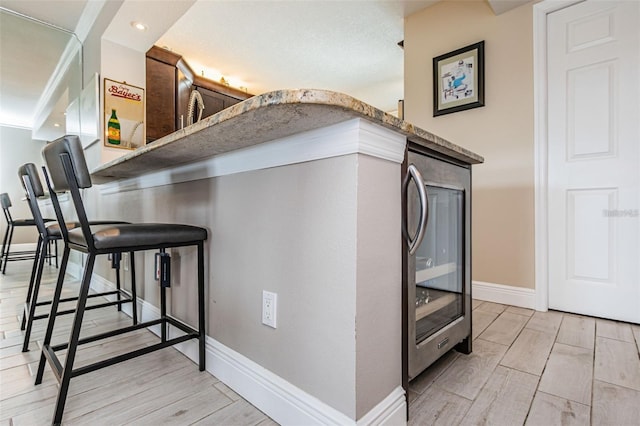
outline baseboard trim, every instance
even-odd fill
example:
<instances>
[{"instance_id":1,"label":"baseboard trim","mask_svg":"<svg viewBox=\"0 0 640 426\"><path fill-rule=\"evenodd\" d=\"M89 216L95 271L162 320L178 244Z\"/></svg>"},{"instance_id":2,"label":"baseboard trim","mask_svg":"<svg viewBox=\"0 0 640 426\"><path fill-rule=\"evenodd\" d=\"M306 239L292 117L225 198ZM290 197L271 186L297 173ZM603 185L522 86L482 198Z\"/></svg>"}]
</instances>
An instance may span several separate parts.
<instances>
[{"instance_id":1,"label":"baseboard trim","mask_svg":"<svg viewBox=\"0 0 640 426\"><path fill-rule=\"evenodd\" d=\"M372 425L387 425L391 426L402 425L406 425L406 414L407 416L405 390L400 386L398 386L382 401L378 404L359 420L356 422L357 426Z\"/></svg>"},{"instance_id":2,"label":"baseboard trim","mask_svg":"<svg viewBox=\"0 0 640 426\"><path fill-rule=\"evenodd\" d=\"M472 294L474 299L516 306L524 308L536 309L535 290L531 289L492 283L477 281L472 281Z\"/></svg>"},{"instance_id":3,"label":"baseboard trim","mask_svg":"<svg viewBox=\"0 0 640 426\"><path fill-rule=\"evenodd\" d=\"M321 401L244 356L211 337L206 336L206 357L207 371L281 425L351 425L355 426L378 425L406 425L406 408L405 393L400 385L383 400L357 421ZM138 313L140 321L149 321L160 317L159 309L145 300L138 300ZM190 341L173 346L197 364L198 350L197 342ZM93 275L90 287L98 293L115 289L115 284L98 275ZM82 270L79 265L70 262L66 271L77 278ZM125 314L132 316L131 304L124 304L121 309ZM161 334L158 326L148 328L157 335ZM174 335L170 329L169 338Z\"/></svg>"},{"instance_id":4,"label":"baseboard trim","mask_svg":"<svg viewBox=\"0 0 640 426\"><path fill-rule=\"evenodd\" d=\"M37 247L37 243L12 243L10 247L10 251L12 252L27 251L35 251Z\"/></svg>"}]
</instances>

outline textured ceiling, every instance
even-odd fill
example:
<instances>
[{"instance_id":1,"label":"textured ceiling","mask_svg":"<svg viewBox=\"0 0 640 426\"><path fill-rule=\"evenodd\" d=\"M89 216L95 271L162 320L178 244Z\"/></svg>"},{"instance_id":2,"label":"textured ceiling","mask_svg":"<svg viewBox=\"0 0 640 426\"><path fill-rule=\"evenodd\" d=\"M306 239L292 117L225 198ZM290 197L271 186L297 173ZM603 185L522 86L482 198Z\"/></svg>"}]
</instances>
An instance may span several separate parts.
<instances>
[{"instance_id":1,"label":"textured ceiling","mask_svg":"<svg viewBox=\"0 0 640 426\"><path fill-rule=\"evenodd\" d=\"M196 72L217 80L222 76L236 87L245 86L253 95L284 88L306 88L329 89L347 93L386 111L396 110L398 99L403 98L403 50L396 44L403 39L404 16L434 3L434 1L260 1L216 2L199 0L155 44L167 47L183 56Z\"/></svg>"}]
</instances>

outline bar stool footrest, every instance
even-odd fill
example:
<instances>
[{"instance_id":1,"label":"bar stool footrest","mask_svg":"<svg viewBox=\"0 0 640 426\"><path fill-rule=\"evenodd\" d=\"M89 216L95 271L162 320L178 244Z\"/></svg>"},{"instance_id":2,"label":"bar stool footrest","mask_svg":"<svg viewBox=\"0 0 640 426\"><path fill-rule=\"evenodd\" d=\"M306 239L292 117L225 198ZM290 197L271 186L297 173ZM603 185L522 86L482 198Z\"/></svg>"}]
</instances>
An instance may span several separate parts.
<instances>
[{"instance_id":1,"label":"bar stool footrest","mask_svg":"<svg viewBox=\"0 0 640 426\"><path fill-rule=\"evenodd\" d=\"M91 336L78 340L78 345L84 344L123 334L156 325L161 325L164 327L167 323L186 333L185 335L175 337L159 343L132 351L72 370L71 377L75 377L84 374L131 359L193 339L198 339L200 336L197 330L171 317L166 317L150 321ZM68 348L68 343L56 345L47 345L43 346L43 353L52 368L55 376L60 383L63 368L55 352Z\"/></svg>"},{"instance_id":2,"label":"bar stool footrest","mask_svg":"<svg viewBox=\"0 0 640 426\"><path fill-rule=\"evenodd\" d=\"M132 297L128 293L123 290L114 290L110 291L101 293L93 293L88 295L87 298L92 298L112 295L116 295L119 293L126 297ZM58 301L61 303L73 301L77 301L79 297L70 297L68 298L62 298ZM36 306L44 306L49 305L53 302L50 300L44 301L36 303Z\"/></svg>"},{"instance_id":3,"label":"bar stool footrest","mask_svg":"<svg viewBox=\"0 0 640 426\"><path fill-rule=\"evenodd\" d=\"M84 310L90 310L117 305L121 305L125 303L132 303L134 300L130 294L123 290L115 290L107 292L88 295L88 298L92 298L119 294L123 298L120 300L116 300L93 305L86 306ZM72 309L57 311L56 316L66 315L68 314L75 313L76 309ZM48 318L50 314L33 315L33 320ZM70 298L60 299L60 303L72 301L77 301L78 297L72 297ZM49 305L53 302L49 300L50 301L45 301L36 303L36 306L44 306ZM29 312L29 304L25 303L25 312Z\"/></svg>"}]
</instances>

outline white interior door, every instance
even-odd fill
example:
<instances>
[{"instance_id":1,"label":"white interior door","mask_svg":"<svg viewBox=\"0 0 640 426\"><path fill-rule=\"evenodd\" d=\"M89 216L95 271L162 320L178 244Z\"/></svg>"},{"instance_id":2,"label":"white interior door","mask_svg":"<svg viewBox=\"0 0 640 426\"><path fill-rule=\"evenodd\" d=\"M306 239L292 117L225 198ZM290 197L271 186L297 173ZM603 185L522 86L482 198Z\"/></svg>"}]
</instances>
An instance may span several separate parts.
<instances>
[{"instance_id":1,"label":"white interior door","mask_svg":"<svg viewBox=\"0 0 640 426\"><path fill-rule=\"evenodd\" d=\"M548 219L549 308L640 323L640 110L639 106L640 92L640 1L586 1L550 14L547 21L548 119Z\"/></svg>"}]
</instances>

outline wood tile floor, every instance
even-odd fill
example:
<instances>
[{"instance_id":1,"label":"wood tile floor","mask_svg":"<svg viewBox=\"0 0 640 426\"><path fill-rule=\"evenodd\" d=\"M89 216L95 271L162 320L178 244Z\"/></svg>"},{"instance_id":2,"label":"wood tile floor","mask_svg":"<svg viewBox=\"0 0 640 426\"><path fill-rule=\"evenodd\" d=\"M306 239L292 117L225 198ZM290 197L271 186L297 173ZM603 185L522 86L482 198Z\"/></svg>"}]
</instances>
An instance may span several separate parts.
<instances>
[{"instance_id":1,"label":"wood tile floor","mask_svg":"<svg viewBox=\"0 0 640 426\"><path fill-rule=\"evenodd\" d=\"M640 326L556 312L544 313L487 302L474 301L473 333L474 353L467 356L451 351L410 384L410 425L460 424L513 425L640 425ZM118 365L87 374L72 382L63 421L70 425L150 425L160 424L183 425L275 425L273 421L208 373L199 373L194 363L171 347ZM44 333L45 320L35 321L30 353L21 353L22 335L19 322L30 271L30 262L13 262L4 276L0 276L0 426L50 424L58 384L49 369L41 386L33 386L33 376L39 356L39 345ZM78 354L79 361L87 364L105 355L151 344L156 337L144 330L135 335L119 336L108 343L83 345ZM84 330L89 334L130 323L130 318L112 308L87 311ZM57 319L54 341L63 341L68 337L71 315ZM56 274L56 268L47 267L41 293L42 298L50 297ZM71 295L75 294L77 283L67 283L64 290Z\"/></svg>"},{"instance_id":2,"label":"wood tile floor","mask_svg":"<svg viewBox=\"0 0 640 426\"><path fill-rule=\"evenodd\" d=\"M474 301L473 312L473 353L467 356L451 351L410 383L410 425L589 425L640 426L640 326L631 324L551 311L545 313L488 302Z\"/></svg>"},{"instance_id":3,"label":"wood tile floor","mask_svg":"<svg viewBox=\"0 0 640 426\"><path fill-rule=\"evenodd\" d=\"M64 425L157 425L161 424L180 425L254 425L267 426L277 424L209 373L198 371L197 365L173 348L167 348L162 350L72 379L63 419ZM36 387L33 383L40 353L40 343L44 336L46 320L35 320L29 352L21 353L23 333L20 329L20 322L30 271L30 261L9 263L6 275L0 275L0 426L37 425L51 424L57 392L57 382L48 365L42 384ZM132 334L115 337L107 341L83 345L76 358L80 364L93 362L110 355L149 345L158 341L155 335L145 329ZM131 318L112 307L86 311L84 324L87 335L115 328L120 324L131 325ZM65 315L57 318L54 334L54 343L68 340L72 315ZM50 299L53 291L57 269L47 266L39 300ZM78 282L67 282L64 290L67 295L77 296Z\"/></svg>"}]
</instances>

